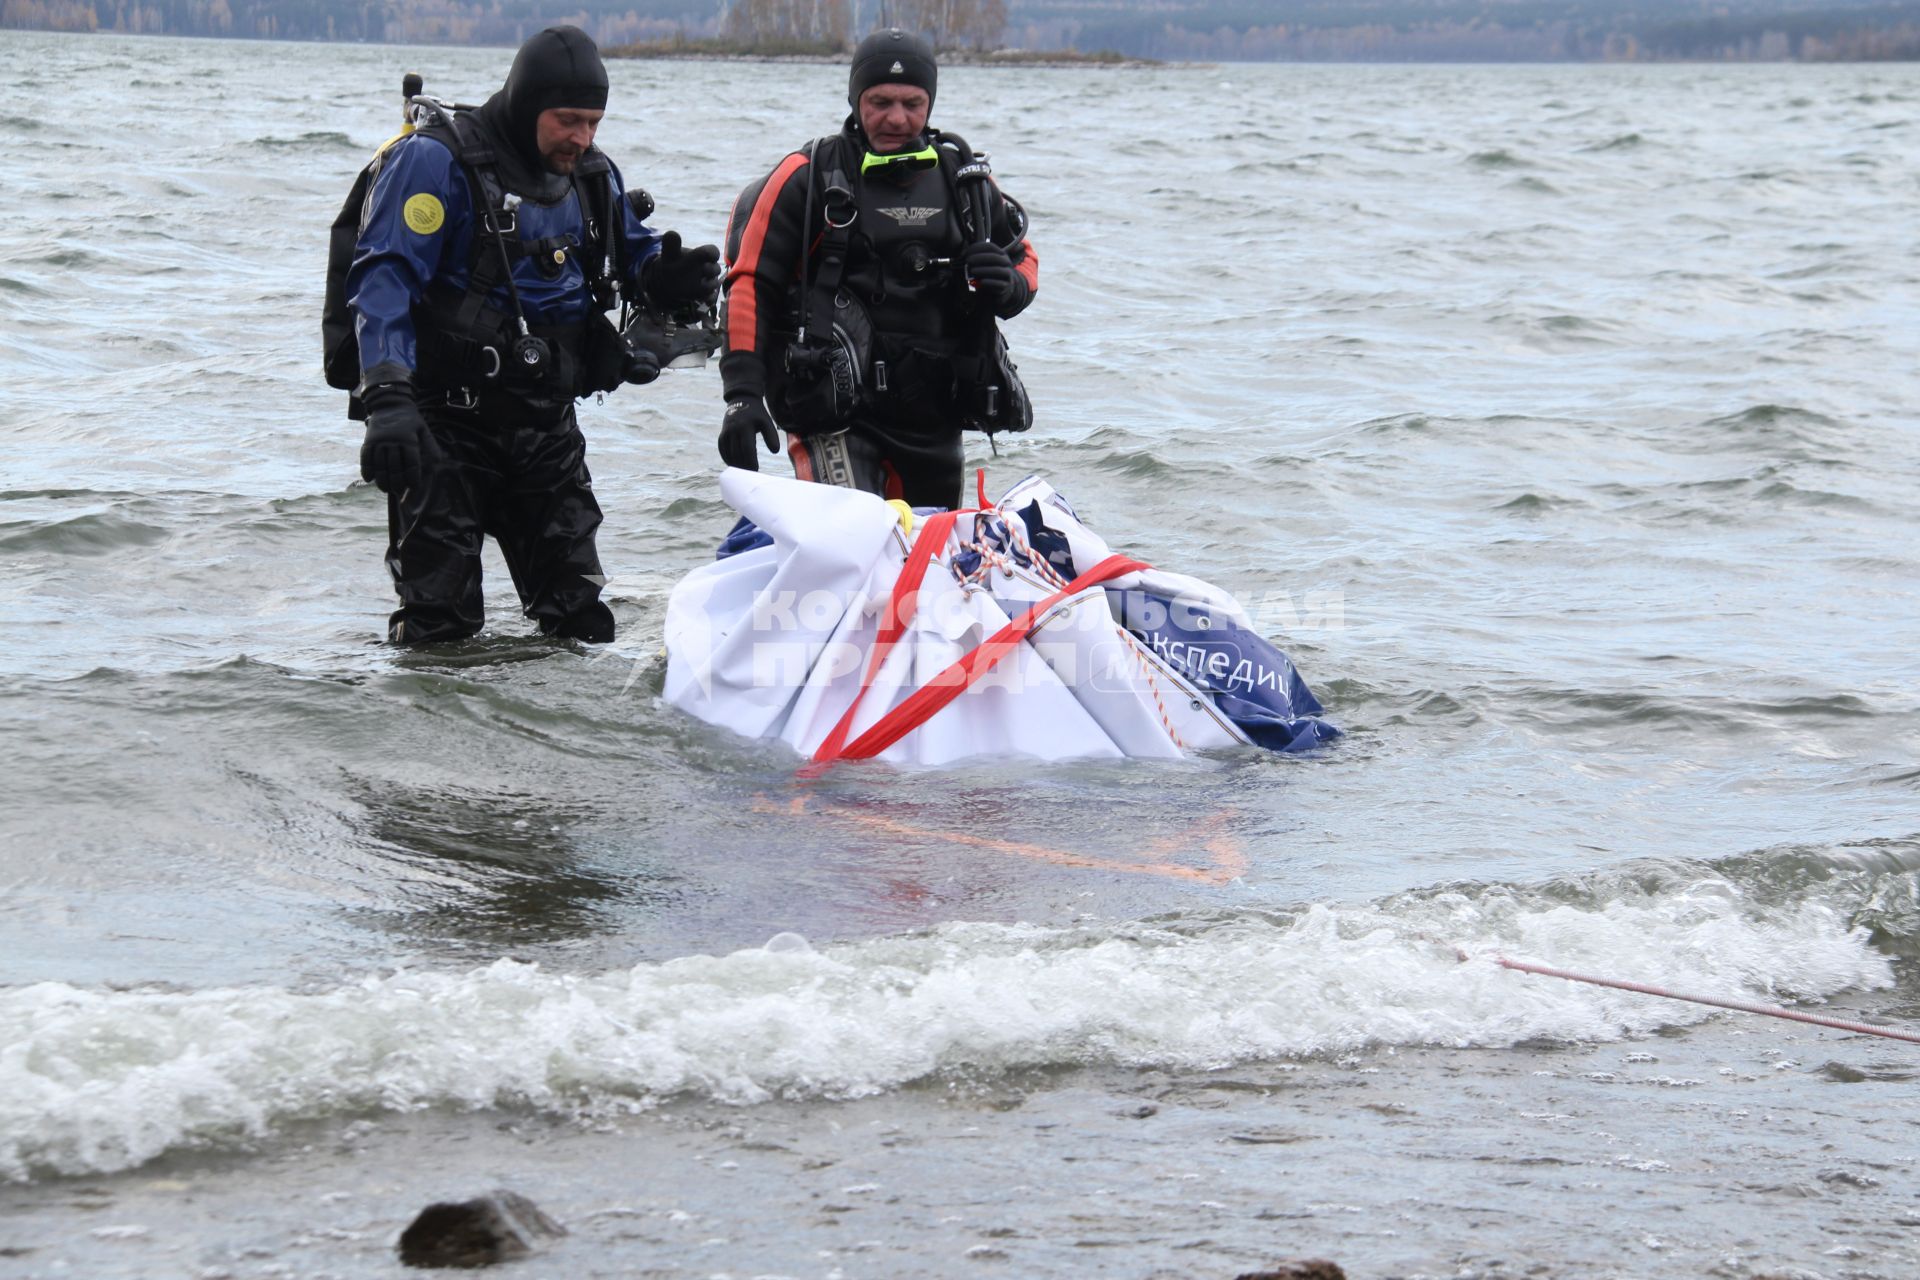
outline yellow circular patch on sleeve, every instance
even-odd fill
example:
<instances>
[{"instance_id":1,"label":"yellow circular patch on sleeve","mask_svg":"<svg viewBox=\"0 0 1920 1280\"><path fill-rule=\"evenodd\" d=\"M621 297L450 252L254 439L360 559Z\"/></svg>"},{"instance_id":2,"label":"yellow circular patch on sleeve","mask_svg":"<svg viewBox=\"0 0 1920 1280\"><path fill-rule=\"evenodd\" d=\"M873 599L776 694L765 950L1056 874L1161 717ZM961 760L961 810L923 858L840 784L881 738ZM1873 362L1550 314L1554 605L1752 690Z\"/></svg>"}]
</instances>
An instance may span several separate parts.
<instances>
[{"instance_id":1,"label":"yellow circular patch on sleeve","mask_svg":"<svg viewBox=\"0 0 1920 1280\"><path fill-rule=\"evenodd\" d=\"M444 205L434 194L423 192L410 197L403 206L403 218L410 230L423 235L433 234L441 228L445 220Z\"/></svg>"}]
</instances>

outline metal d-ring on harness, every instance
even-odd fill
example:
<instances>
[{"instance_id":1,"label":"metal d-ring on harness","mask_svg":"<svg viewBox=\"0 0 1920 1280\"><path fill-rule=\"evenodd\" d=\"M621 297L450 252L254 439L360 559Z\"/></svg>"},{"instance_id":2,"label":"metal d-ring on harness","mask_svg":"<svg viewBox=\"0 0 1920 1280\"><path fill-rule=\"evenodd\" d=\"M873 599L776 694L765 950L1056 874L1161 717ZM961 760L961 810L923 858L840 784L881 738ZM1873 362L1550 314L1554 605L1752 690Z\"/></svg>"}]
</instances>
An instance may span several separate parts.
<instances>
[{"instance_id":1,"label":"metal d-ring on harness","mask_svg":"<svg viewBox=\"0 0 1920 1280\"><path fill-rule=\"evenodd\" d=\"M477 111L477 107L445 101L417 91L418 77L409 74L402 88L416 90L407 96L406 119L414 132L431 127L444 130L452 138L455 155L470 177L470 187L480 208L479 231L494 242L501 275L511 298L516 336L505 356L495 345L480 346L487 367L478 371L488 382L501 376L509 359L517 366L516 373L534 382L543 379L551 369L552 351L546 340L532 335L513 269L508 239L518 235L517 211L523 200L517 193L501 191L490 148L470 137L457 120L460 115ZM477 269L452 327L456 333L468 333L493 284ZM458 400L448 399L455 407L472 408L477 402L471 387L457 388ZM585 194L581 194L583 219L588 216Z\"/></svg>"},{"instance_id":2,"label":"metal d-ring on harness","mask_svg":"<svg viewBox=\"0 0 1920 1280\"><path fill-rule=\"evenodd\" d=\"M824 188L823 224L836 245L828 264L833 273L830 292L836 307L841 305L841 287L851 242L851 230L859 215L858 201L848 185L844 173L837 172L826 175L833 184ZM884 395L889 389L887 363L883 360L873 359L870 370L875 391ZM861 373L852 346L844 347L848 354L853 383L856 388Z\"/></svg>"},{"instance_id":3,"label":"metal d-ring on harness","mask_svg":"<svg viewBox=\"0 0 1920 1280\"><path fill-rule=\"evenodd\" d=\"M838 168L820 178L824 231L820 240L821 262L816 274L811 253L803 253L801 277L801 303L795 338L786 351L786 368L795 378L816 384L825 379L826 417L842 424L861 399L864 370L852 336L835 319L835 308L848 306L841 292L851 245L851 230L858 218L858 204L845 173ZM801 226L803 238L812 226L816 182L809 176ZM888 388L885 362L875 362L872 371L874 390L884 393ZM809 170L817 173L822 139L813 139L806 147ZM838 161L839 148L831 152Z\"/></svg>"},{"instance_id":4,"label":"metal d-ring on harness","mask_svg":"<svg viewBox=\"0 0 1920 1280\"><path fill-rule=\"evenodd\" d=\"M546 341L531 334L513 271L506 237L518 234L517 210L523 200L518 194L508 192L503 195L500 210L487 209L481 219L482 228L493 237L514 309L514 319L518 333L511 347L511 356L521 373L534 380L544 378L551 361L551 349ZM489 347L494 365L488 377L500 374L500 358L497 350ZM503 212L508 220L503 224L498 216Z\"/></svg>"},{"instance_id":5,"label":"metal d-ring on harness","mask_svg":"<svg viewBox=\"0 0 1920 1280\"><path fill-rule=\"evenodd\" d=\"M822 247L828 251L827 267L835 271L829 282L837 292L845 264L846 234L858 219L858 206L852 192L844 183L844 174L837 170L821 179L822 183L830 181L835 185L821 189L826 204L822 211L826 232L822 237ZM807 183L801 228L803 237L811 227L815 201L816 183L810 178ZM802 296L811 299L814 285L821 277L814 276L812 254L805 254L802 263ZM797 329L798 342L805 345L812 307L802 308ZM805 151L810 171L817 172L816 162L821 140L817 138L808 142ZM844 212L844 216L836 219L836 211Z\"/></svg>"}]
</instances>

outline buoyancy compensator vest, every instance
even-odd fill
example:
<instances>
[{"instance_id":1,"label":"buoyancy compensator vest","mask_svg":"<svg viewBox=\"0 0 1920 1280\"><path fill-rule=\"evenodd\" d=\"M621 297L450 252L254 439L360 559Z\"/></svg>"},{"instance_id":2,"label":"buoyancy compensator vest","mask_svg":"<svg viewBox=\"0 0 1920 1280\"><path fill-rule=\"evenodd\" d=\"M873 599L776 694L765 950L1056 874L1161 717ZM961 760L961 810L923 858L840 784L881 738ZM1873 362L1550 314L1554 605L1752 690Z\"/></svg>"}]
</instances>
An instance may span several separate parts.
<instances>
[{"instance_id":1,"label":"buoyancy compensator vest","mask_svg":"<svg viewBox=\"0 0 1920 1280\"><path fill-rule=\"evenodd\" d=\"M621 211L616 207L611 162L595 148L584 153L571 179L585 233L527 241L518 236L518 197L505 190L494 145L467 109L417 94L408 100L408 129L384 145L359 173L331 227L322 327L324 369L329 386L354 393L362 378L354 315L346 295L347 281L378 176L394 145L414 133L433 139L453 153L467 182L474 217L464 286L437 279L413 309L418 365L414 373L417 390L462 392L469 400L495 387L532 406L562 406L574 397L620 386L629 359L626 343L605 313L619 302ZM528 324L513 276L514 264L525 258L544 271L575 254L593 296L586 326ZM357 398L350 400L349 416L360 416Z\"/></svg>"},{"instance_id":2,"label":"buoyancy compensator vest","mask_svg":"<svg viewBox=\"0 0 1920 1280\"><path fill-rule=\"evenodd\" d=\"M810 181L802 226L811 237L817 199L823 227L816 253L803 259L802 285L792 296L791 330L778 368L769 369L770 403L784 425L803 434L839 429L864 412L933 428L1020 431L1031 425L1031 408L989 304L966 294L958 259L966 245L992 236L996 200L1003 200L1010 216L1019 208L983 179L970 189L959 176L977 161L960 138L931 131L927 162L863 182L855 177L860 148L844 132L808 143Z\"/></svg>"}]
</instances>

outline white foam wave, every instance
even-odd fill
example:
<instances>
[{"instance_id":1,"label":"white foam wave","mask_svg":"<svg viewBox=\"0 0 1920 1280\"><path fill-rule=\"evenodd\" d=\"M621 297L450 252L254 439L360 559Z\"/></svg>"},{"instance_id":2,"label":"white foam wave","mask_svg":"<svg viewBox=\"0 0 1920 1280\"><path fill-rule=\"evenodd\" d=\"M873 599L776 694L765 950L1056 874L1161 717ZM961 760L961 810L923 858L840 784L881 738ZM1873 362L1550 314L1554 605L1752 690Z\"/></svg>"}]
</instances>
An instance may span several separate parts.
<instances>
[{"instance_id":1,"label":"white foam wave","mask_svg":"<svg viewBox=\"0 0 1920 1280\"><path fill-rule=\"evenodd\" d=\"M1073 929L966 924L816 952L785 934L768 947L589 975L561 974L506 960L466 973L401 972L314 994L259 987L190 993L88 990L48 983L0 993L0 1178L128 1169L174 1147L257 1140L285 1120L391 1109L516 1105L564 1111L690 1095L749 1105L773 1097L857 1097L942 1072L1090 1064L1196 1068L1349 1049L1371 1043L1501 1046L1536 1037L1605 1039L1713 1015L1700 1007L1507 972L1485 961L1461 963L1451 944L1722 996L1807 997L1890 984L1890 966L1840 914L1812 902L1760 914L1725 882L1587 909L1502 890L1401 899L1379 907L1313 908L1298 916Z\"/></svg>"}]
</instances>

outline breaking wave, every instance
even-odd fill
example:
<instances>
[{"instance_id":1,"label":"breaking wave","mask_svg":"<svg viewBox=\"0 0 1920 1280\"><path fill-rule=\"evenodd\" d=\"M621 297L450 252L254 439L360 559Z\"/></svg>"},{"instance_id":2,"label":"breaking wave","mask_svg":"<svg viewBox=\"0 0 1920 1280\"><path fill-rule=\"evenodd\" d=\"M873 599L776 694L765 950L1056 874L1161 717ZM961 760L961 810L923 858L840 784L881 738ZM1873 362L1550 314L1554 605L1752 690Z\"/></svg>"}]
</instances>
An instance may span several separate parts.
<instances>
[{"instance_id":1,"label":"breaking wave","mask_svg":"<svg viewBox=\"0 0 1920 1280\"><path fill-rule=\"evenodd\" d=\"M327 989L91 990L50 982L0 993L0 1173L9 1180L128 1169L178 1147L250 1147L293 1120L428 1108L526 1107L570 1117L688 1097L748 1106L776 1098L842 1099L879 1093L929 1078L1077 1066L1205 1068L1390 1045L1507 1046L1543 1039L1604 1041L1719 1016L1701 1007L1507 972L1491 961L1498 954L1721 997L1804 1001L1893 983L1890 956L1913 945L1920 844L1910 840L1834 853L1793 849L1710 863L1652 863L1532 886L1455 886L1401 894L1372 904L1271 913L1224 912L1068 929L969 923L819 950L782 933L763 947L575 975L505 959L467 972L397 971Z\"/></svg>"}]
</instances>

